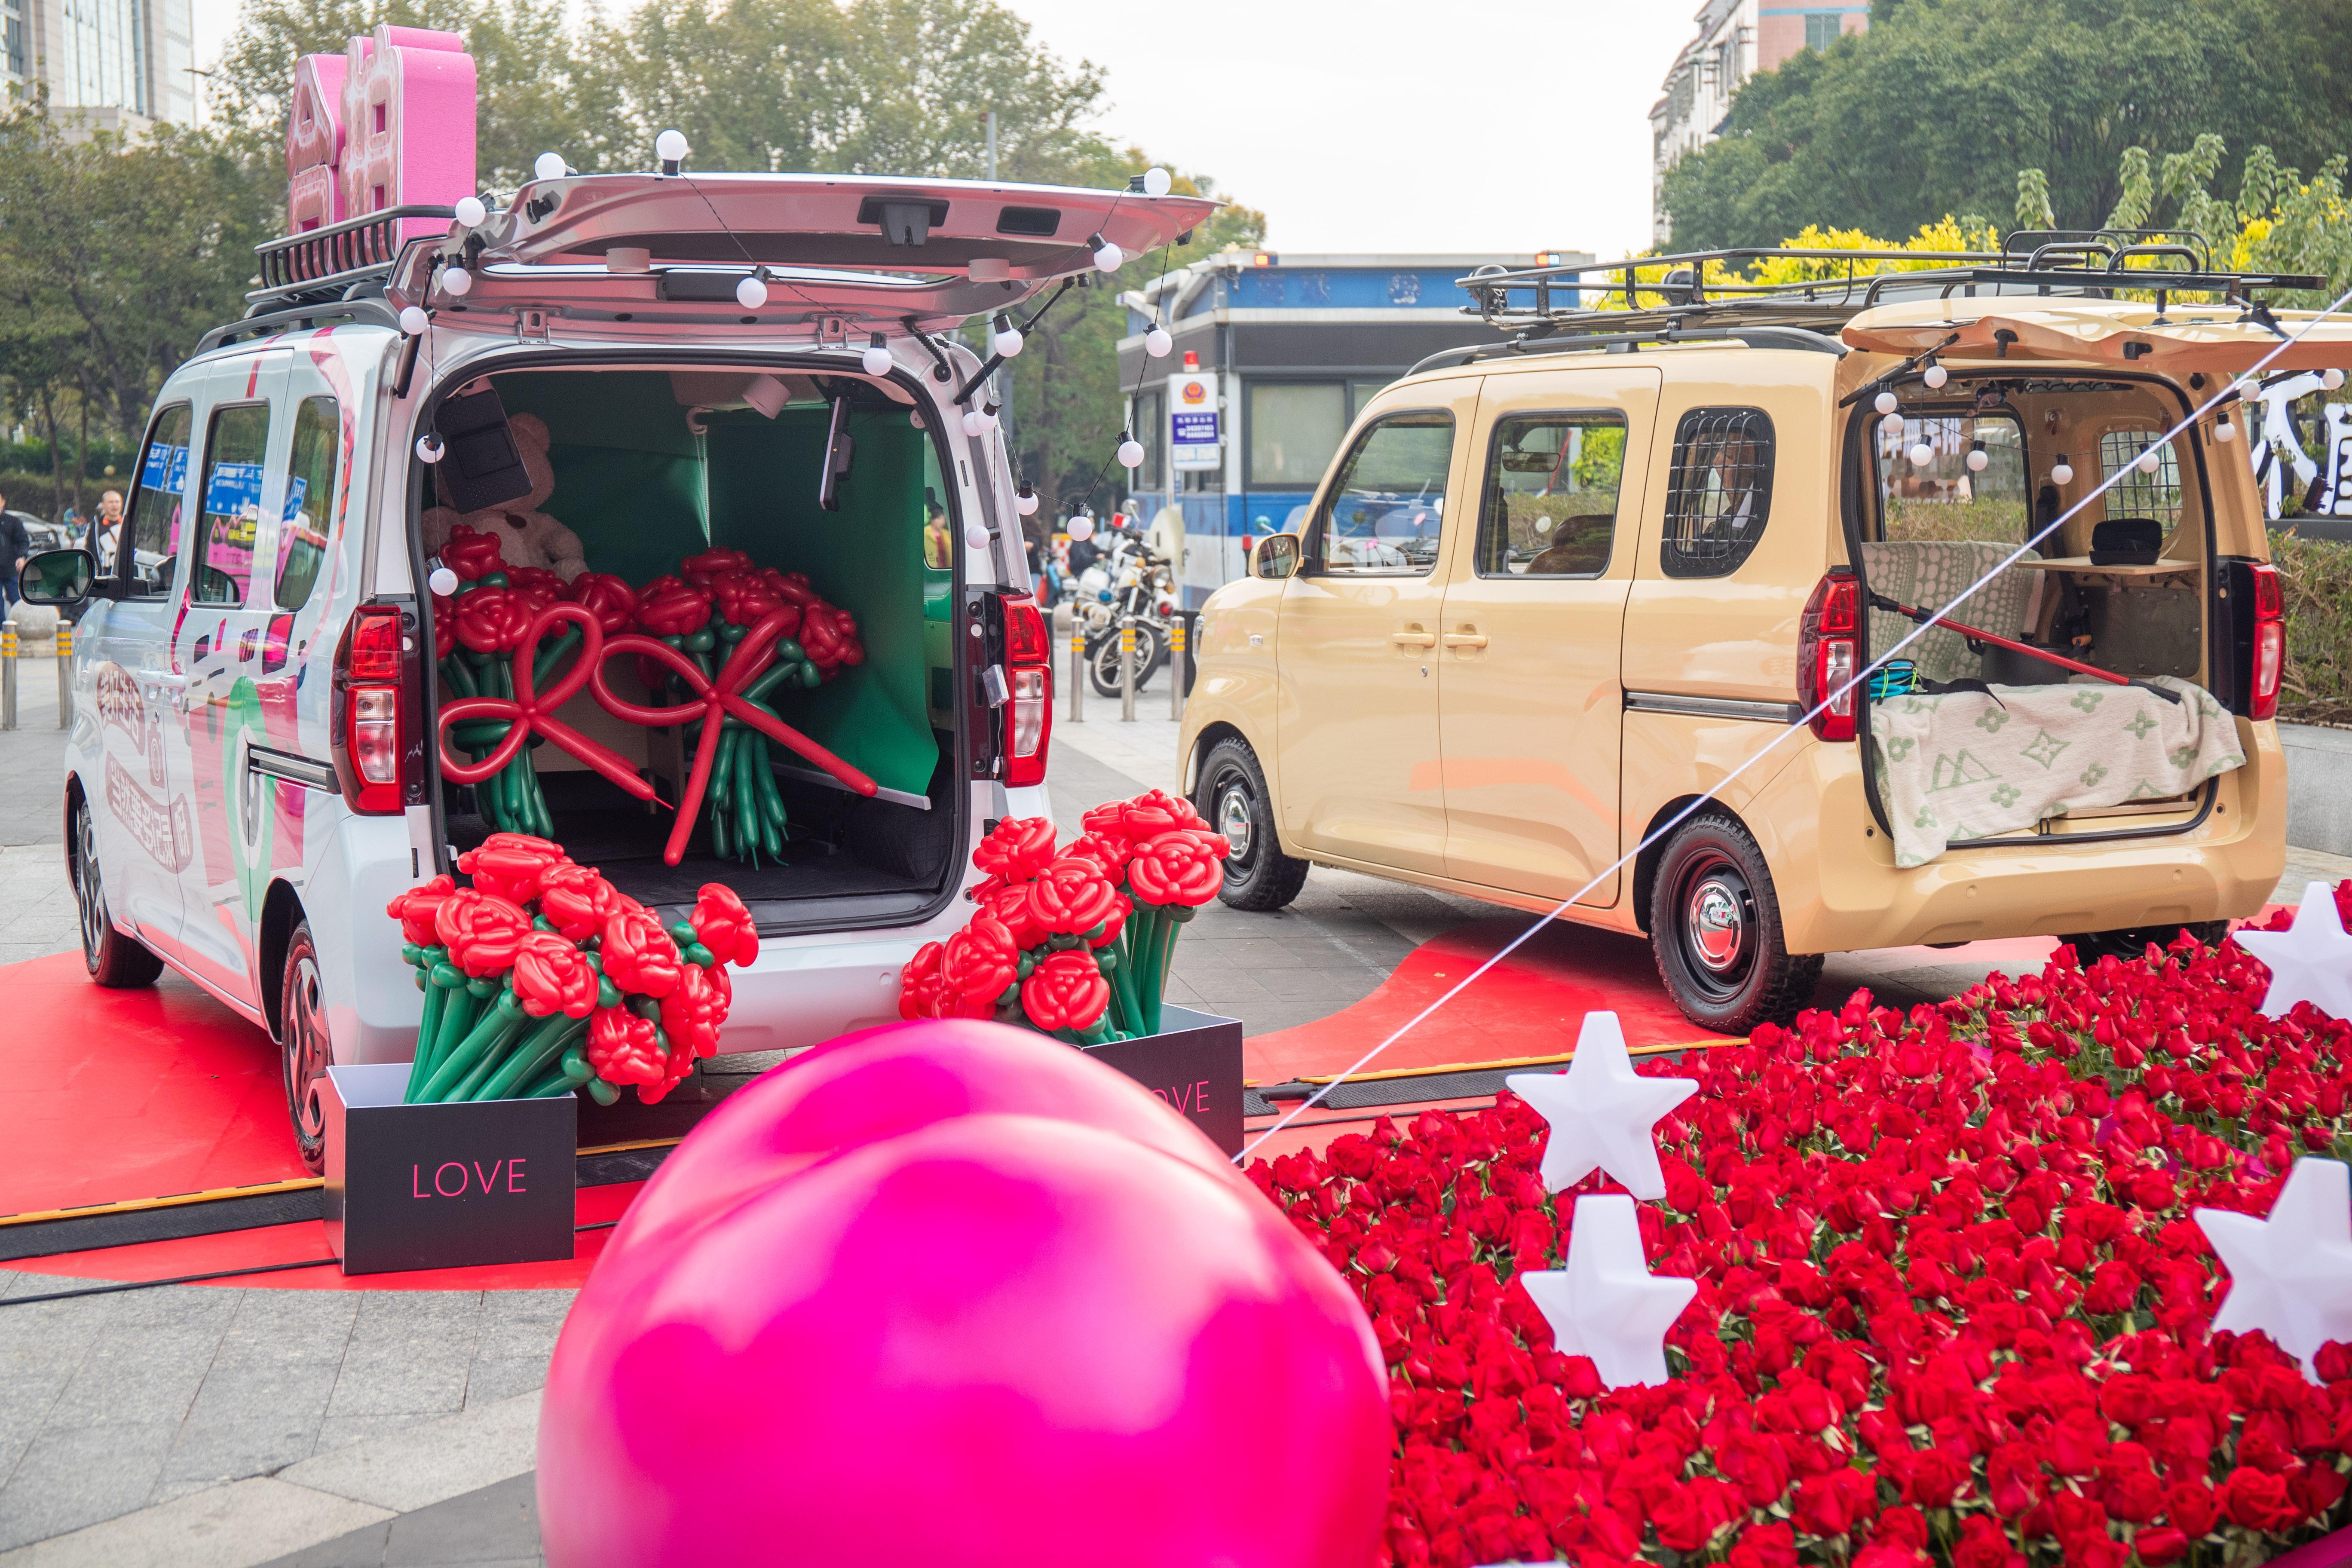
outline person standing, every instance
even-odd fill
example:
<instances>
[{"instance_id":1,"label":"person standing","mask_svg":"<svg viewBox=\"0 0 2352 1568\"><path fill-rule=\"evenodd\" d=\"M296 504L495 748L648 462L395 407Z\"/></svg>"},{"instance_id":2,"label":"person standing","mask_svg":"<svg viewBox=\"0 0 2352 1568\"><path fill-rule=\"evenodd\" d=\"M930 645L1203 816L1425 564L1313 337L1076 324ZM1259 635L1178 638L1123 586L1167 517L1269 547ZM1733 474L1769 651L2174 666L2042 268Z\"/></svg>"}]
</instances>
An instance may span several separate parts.
<instances>
[{"instance_id":1,"label":"person standing","mask_svg":"<svg viewBox=\"0 0 2352 1568\"><path fill-rule=\"evenodd\" d=\"M0 612L11 612L21 598L21 574L29 557L31 542L28 531L17 515L7 510L5 495L0 495Z\"/></svg>"},{"instance_id":2,"label":"person standing","mask_svg":"<svg viewBox=\"0 0 2352 1568\"><path fill-rule=\"evenodd\" d=\"M109 489L101 495L98 515L93 521L87 546L97 559L99 575L106 575L111 571L116 545L120 538L123 510L123 500L120 491Z\"/></svg>"}]
</instances>

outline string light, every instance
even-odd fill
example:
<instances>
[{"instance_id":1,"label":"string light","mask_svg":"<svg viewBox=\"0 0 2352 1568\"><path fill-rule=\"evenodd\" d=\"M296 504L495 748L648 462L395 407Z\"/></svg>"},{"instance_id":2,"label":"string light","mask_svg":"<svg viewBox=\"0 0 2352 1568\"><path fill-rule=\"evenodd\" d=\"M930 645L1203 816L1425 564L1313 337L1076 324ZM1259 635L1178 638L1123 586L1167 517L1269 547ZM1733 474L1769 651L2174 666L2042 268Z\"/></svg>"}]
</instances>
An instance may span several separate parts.
<instances>
[{"instance_id":1,"label":"string light","mask_svg":"<svg viewBox=\"0 0 2352 1568\"><path fill-rule=\"evenodd\" d=\"M1115 272L1123 263L1125 256L1120 248L1098 233L1090 236L1088 242L1093 248L1093 259L1097 269L1106 274Z\"/></svg>"},{"instance_id":2,"label":"string light","mask_svg":"<svg viewBox=\"0 0 2352 1568\"><path fill-rule=\"evenodd\" d=\"M468 228L478 226L486 221L488 214L486 206L478 197L470 195L459 199L454 206L456 220L458 224Z\"/></svg>"},{"instance_id":3,"label":"string light","mask_svg":"<svg viewBox=\"0 0 2352 1568\"><path fill-rule=\"evenodd\" d=\"M1922 378L1926 386L1932 390L1939 390L1946 385L1949 378L1949 372L1938 363L1930 362L1924 370Z\"/></svg>"},{"instance_id":4,"label":"string light","mask_svg":"<svg viewBox=\"0 0 2352 1568\"><path fill-rule=\"evenodd\" d=\"M437 432L429 431L416 441L415 451L419 460L428 465L437 464L445 454L444 445Z\"/></svg>"},{"instance_id":5,"label":"string light","mask_svg":"<svg viewBox=\"0 0 2352 1568\"><path fill-rule=\"evenodd\" d=\"M2217 416L2214 431L2214 439L2221 444L2230 444L2235 440L2236 431L2232 416L2229 411L2223 410Z\"/></svg>"},{"instance_id":6,"label":"string light","mask_svg":"<svg viewBox=\"0 0 2352 1568\"><path fill-rule=\"evenodd\" d=\"M1900 414L1889 413L1881 423L1881 427L1884 434L1891 437L1899 437L1904 432L1906 426L1904 418Z\"/></svg>"},{"instance_id":7,"label":"string light","mask_svg":"<svg viewBox=\"0 0 2352 1568\"><path fill-rule=\"evenodd\" d=\"M541 181L552 181L564 177L570 170L562 155L551 151L540 154L533 163L534 176Z\"/></svg>"},{"instance_id":8,"label":"string light","mask_svg":"<svg viewBox=\"0 0 2352 1568\"><path fill-rule=\"evenodd\" d=\"M861 367L867 375L878 377L887 374L893 364L893 358L886 333L876 331L870 334L868 346L861 353Z\"/></svg>"},{"instance_id":9,"label":"string light","mask_svg":"<svg viewBox=\"0 0 2352 1568\"><path fill-rule=\"evenodd\" d=\"M2142 473L2154 474L2158 470L2160 464L2160 449L2155 447L2150 447L2143 451L2135 460L2135 468Z\"/></svg>"},{"instance_id":10,"label":"string light","mask_svg":"<svg viewBox=\"0 0 2352 1568\"><path fill-rule=\"evenodd\" d=\"M410 336L417 336L423 334L429 325L429 319L425 311L418 306L411 305L403 309L399 317L399 324L403 332Z\"/></svg>"},{"instance_id":11,"label":"string light","mask_svg":"<svg viewBox=\"0 0 2352 1568\"><path fill-rule=\"evenodd\" d=\"M2339 368L2331 368L2322 373L2321 381L2323 387L2329 392L2339 390L2345 385L2347 378L2345 372Z\"/></svg>"},{"instance_id":12,"label":"string light","mask_svg":"<svg viewBox=\"0 0 2352 1568\"><path fill-rule=\"evenodd\" d=\"M1082 511L1072 516L1066 522L1066 531L1074 541L1084 542L1091 538L1097 528L1092 517Z\"/></svg>"},{"instance_id":13,"label":"string light","mask_svg":"<svg viewBox=\"0 0 2352 1568\"><path fill-rule=\"evenodd\" d=\"M978 437L985 428L981 411L977 409L967 409L961 417L961 426L964 434L969 437Z\"/></svg>"},{"instance_id":14,"label":"string light","mask_svg":"<svg viewBox=\"0 0 2352 1568\"><path fill-rule=\"evenodd\" d=\"M1001 405L992 401L981 410L978 416L981 422L981 429L983 434L996 430L1002 422L999 412Z\"/></svg>"},{"instance_id":15,"label":"string light","mask_svg":"<svg viewBox=\"0 0 2352 1568\"><path fill-rule=\"evenodd\" d=\"M2074 477L2074 471L2064 454L2061 454L2050 471L2049 478L2053 485L2063 488L2072 483Z\"/></svg>"},{"instance_id":16,"label":"string light","mask_svg":"<svg viewBox=\"0 0 2352 1568\"><path fill-rule=\"evenodd\" d=\"M965 531L965 540L968 549L976 552L985 552L994 537L984 523L975 521L968 525Z\"/></svg>"},{"instance_id":17,"label":"string light","mask_svg":"<svg viewBox=\"0 0 2352 1568\"><path fill-rule=\"evenodd\" d=\"M1980 473L1988 468L1990 459L1984 441L1980 438L1974 441L1965 459L1965 465L1969 471Z\"/></svg>"},{"instance_id":18,"label":"string light","mask_svg":"<svg viewBox=\"0 0 2352 1568\"><path fill-rule=\"evenodd\" d=\"M674 129L662 131L656 138L655 147L656 154L662 166L661 173L667 175L677 175L680 172L680 166L690 151L690 145L682 132Z\"/></svg>"},{"instance_id":19,"label":"string light","mask_svg":"<svg viewBox=\"0 0 2352 1568\"><path fill-rule=\"evenodd\" d=\"M445 266L440 276L440 286L445 292L454 297L461 298L470 293L474 281L472 274L463 267L453 264Z\"/></svg>"},{"instance_id":20,"label":"string light","mask_svg":"<svg viewBox=\"0 0 2352 1568\"><path fill-rule=\"evenodd\" d=\"M1143 446L1126 431L1122 431L1116 455L1118 462L1127 468L1135 469L1140 468L1145 457Z\"/></svg>"},{"instance_id":21,"label":"string light","mask_svg":"<svg viewBox=\"0 0 2352 1568\"><path fill-rule=\"evenodd\" d=\"M1874 405L1876 411L1883 416L1891 416L1895 414L1899 406L1899 399L1892 390L1882 390L1875 397Z\"/></svg>"},{"instance_id":22,"label":"string light","mask_svg":"<svg viewBox=\"0 0 2352 1568\"><path fill-rule=\"evenodd\" d=\"M1144 345L1147 355L1152 358L1165 358L1172 350L1172 337L1164 327L1155 322L1144 336Z\"/></svg>"},{"instance_id":23,"label":"string light","mask_svg":"<svg viewBox=\"0 0 2352 1568\"><path fill-rule=\"evenodd\" d=\"M436 567L428 576L428 587L431 594L437 598L448 598L456 594L460 580L453 570L445 565Z\"/></svg>"},{"instance_id":24,"label":"string light","mask_svg":"<svg viewBox=\"0 0 2352 1568\"><path fill-rule=\"evenodd\" d=\"M1039 508L1040 499L1032 485L1024 480L1017 489L1014 500L1016 514L1024 517L1034 515Z\"/></svg>"},{"instance_id":25,"label":"string light","mask_svg":"<svg viewBox=\"0 0 2352 1568\"><path fill-rule=\"evenodd\" d=\"M1172 186L1172 179L1166 168L1153 167L1147 170L1142 176L1144 195L1157 198L1168 195Z\"/></svg>"},{"instance_id":26,"label":"string light","mask_svg":"<svg viewBox=\"0 0 2352 1568\"><path fill-rule=\"evenodd\" d=\"M1022 332L1012 324L1008 315L1000 311L993 318L994 334L991 342L996 354L1007 359L1017 356L1022 351L1024 342Z\"/></svg>"},{"instance_id":27,"label":"string light","mask_svg":"<svg viewBox=\"0 0 2352 1568\"><path fill-rule=\"evenodd\" d=\"M747 310L757 310L765 304L769 297L769 288L759 271L739 281L734 291L740 306Z\"/></svg>"},{"instance_id":28,"label":"string light","mask_svg":"<svg viewBox=\"0 0 2352 1568\"><path fill-rule=\"evenodd\" d=\"M1933 461L1935 454L1931 446L1923 440L1911 447L1908 454L1910 461L1916 467L1927 467Z\"/></svg>"}]
</instances>

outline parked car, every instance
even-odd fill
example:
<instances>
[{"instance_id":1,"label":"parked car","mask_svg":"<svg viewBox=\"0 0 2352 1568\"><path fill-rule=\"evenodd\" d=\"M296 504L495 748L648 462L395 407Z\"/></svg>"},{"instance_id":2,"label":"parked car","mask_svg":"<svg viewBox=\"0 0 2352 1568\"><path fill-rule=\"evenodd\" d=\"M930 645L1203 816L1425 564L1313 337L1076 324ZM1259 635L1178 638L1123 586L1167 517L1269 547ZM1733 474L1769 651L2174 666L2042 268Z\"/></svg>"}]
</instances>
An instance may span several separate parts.
<instances>
[{"instance_id":1,"label":"parked car","mask_svg":"<svg viewBox=\"0 0 2352 1568\"><path fill-rule=\"evenodd\" d=\"M1224 900L1270 910L1295 898L1311 863L1368 871L1539 911L1584 892L1565 918L1650 938L1664 983L1694 1023L1736 1034L1808 1005L1826 952L2036 934L2070 936L2085 959L2189 931L2208 939L2263 907L2284 867L2284 772L2273 723L2284 636L2259 500L2243 452L2257 418L2233 399L2168 441L2159 437L2279 340L2242 301L2288 280L2183 271L2169 307L2108 299L2105 279L2015 255L1906 275L1860 257L1853 284L1612 311L1528 310L1538 272L1465 280L1499 325L1538 328L1506 346L1444 354L1377 395L1341 447L1301 533L1255 542L1250 574L1207 602L1180 752L1192 798L1233 841ZM1848 691L1756 766L1738 769L1915 626L1892 605L1937 609L2117 471L2126 480L1954 612L1971 635L1937 626L1905 649L1904 690ZM2206 748L2134 780L2110 776L2098 705L2205 730ZM1898 729L1965 700L1983 713L1971 739L1928 753ZM2340 361L2347 331L2326 323L2282 364ZM2053 701L2062 716L1996 742L2008 710ZM1940 790L1982 803L1938 826ZM2076 251L2104 268L2121 242L2083 237ZM1891 795L1927 802L1895 821Z\"/></svg>"},{"instance_id":2,"label":"parked car","mask_svg":"<svg viewBox=\"0 0 2352 1568\"><path fill-rule=\"evenodd\" d=\"M537 763L555 832L622 889L676 921L707 881L733 887L758 917L761 957L736 975L730 1049L783 1049L897 1017L898 972L920 944L961 927L971 844L994 818L1046 815L1052 651L1028 582L1003 437L966 433L961 416L983 368L949 331L1091 269L1105 239L1135 255L1166 243L1214 211L1202 200L1039 186L833 176L617 174L533 181L477 227L401 243L403 217L378 215L260 247L269 289L248 317L209 331L157 395L128 513L131 564L105 575L79 550L37 562L50 601L91 604L75 657L76 720L66 753L66 843L91 976L105 986L146 984L168 963L279 1040L295 1134L313 1169L323 1159L319 1081L328 1064L408 1059L421 1005L385 904L488 835L480 797L441 778L432 575L449 513L427 515L502 464L547 468L531 501L576 534L588 565L641 584L717 544L811 576L825 597L856 616L866 658L794 720L878 782L876 796L847 794L814 771L775 765L791 837L757 867L717 856L699 827L679 865L662 856L670 820L547 745ZM679 731L616 723L582 694L568 711L678 799ZM922 553L926 489L945 499L954 550L936 571ZM383 253L397 258L365 278L334 267ZM754 271L764 257L765 304L742 303ZM401 311L427 307L424 337L403 331ZM490 510L486 527L527 526L523 513Z\"/></svg>"}]
</instances>

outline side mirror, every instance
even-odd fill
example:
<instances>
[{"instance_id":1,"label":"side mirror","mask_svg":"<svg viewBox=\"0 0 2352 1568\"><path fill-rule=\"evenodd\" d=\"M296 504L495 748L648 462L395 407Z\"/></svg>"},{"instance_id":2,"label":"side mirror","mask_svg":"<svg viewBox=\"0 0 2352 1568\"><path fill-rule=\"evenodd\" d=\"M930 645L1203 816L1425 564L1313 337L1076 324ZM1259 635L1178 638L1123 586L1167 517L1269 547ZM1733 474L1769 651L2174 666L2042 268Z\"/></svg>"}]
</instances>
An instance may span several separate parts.
<instances>
[{"instance_id":1,"label":"side mirror","mask_svg":"<svg viewBox=\"0 0 2352 1568\"><path fill-rule=\"evenodd\" d=\"M1259 540L1255 548L1253 564L1255 575L1260 579L1274 580L1286 579L1296 574L1302 557L1301 542L1297 534L1276 533Z\"/></svg>"},{"instance_id":2,"label":"side mirror","mask_svg":"<svg viewBox=\"0 0 2352 1568\"><path fill-rule=\"evenodd\" d=\"M86 549L65 549L37 553L28 560L20 575L20 597L28 604L58 607L74 607L88 597L97 574L95 557Z\"/></svg>"}]
</instances>

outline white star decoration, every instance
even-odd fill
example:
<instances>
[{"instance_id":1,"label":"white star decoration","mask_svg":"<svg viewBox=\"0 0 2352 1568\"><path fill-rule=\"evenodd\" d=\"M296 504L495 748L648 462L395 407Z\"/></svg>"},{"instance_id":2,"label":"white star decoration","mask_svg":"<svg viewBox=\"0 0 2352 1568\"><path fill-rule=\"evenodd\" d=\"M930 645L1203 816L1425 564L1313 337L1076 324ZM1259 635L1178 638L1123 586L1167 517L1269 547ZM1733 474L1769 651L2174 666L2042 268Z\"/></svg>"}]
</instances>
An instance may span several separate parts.
<instances>
[{"instance_id":1,"label":"white star decoration","mask_svg":"<svg viewBox=\"0 0 2352 1568\"><path fill-rule=\"evenodd\" d=\"M2238 931L2233 939L2271 970L2270 984L2260 1010L2268 1016L2283 1018L2297 1002L2309 1001L2322 1012L2335 1017L2352 1019L2352 936L2345 931L2329 885L2310 881L2289 930L2283 931Z\"/></svg>"},{"instance_id":2,"label":"white star decoration","mask_svg":"<svg viewBox=\"0 0 2352 1568\"><path fill-rule=\"evenodd\" d=\"M1654 1276L1646 1268L1634 1201L1622 1194L1581 1195L1577 1201L1564 1269L1522 1273L1521 1282L1551 1327L1559 1354L1590 1356L1602 1383L1612 1388L1639 1384L1660 1385L1668 1380L1663 1338L1697 1292L1694 1279Z\"/></svg>"},{"instance_id":3,"label":"white star decoration","mask_svg":"<svg viewBox=\"0 0 2352 1568\"><path fill-rule=\"evenodd\" d=\"M1599 1168L1638 1198L1653 1201L1664 1197L1666 1189L1654 1140L1654 1124L1699 1087L1695 1079L1643 1078L1634 1072L1617 1015L1603 1011L1586 1015L1570 1067L1563 1073L1515 1074L1507 1079L1507 1087L1544 1115L1551 1129L1539 1173L1548 1188L1556 1192L1570 1186Z\"/></svg>"},{"instance_id":4,"label":"white star decoration","mask_svg":"<svg viewBox=\"0 0 2352 1568\"><path fill-rule=\"evenodd\" d=\"M2352 1168L2333 1160L2298 1158L2267 1219L2224 1210L2197 1208L2192 1216L2229 1270L2231 1281L2211 1330L2242 1333L2260 1330L2301 1363L2307 1378L2317 1384L2313 1358L2330 1341L2352 1342Z\"/></svg>"}]
</instances>

